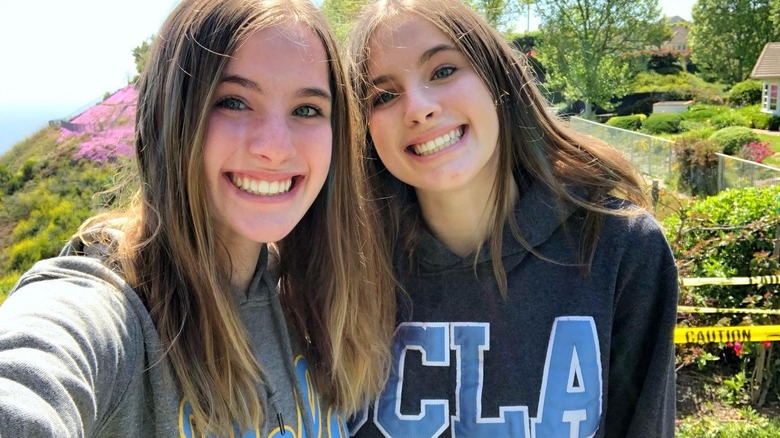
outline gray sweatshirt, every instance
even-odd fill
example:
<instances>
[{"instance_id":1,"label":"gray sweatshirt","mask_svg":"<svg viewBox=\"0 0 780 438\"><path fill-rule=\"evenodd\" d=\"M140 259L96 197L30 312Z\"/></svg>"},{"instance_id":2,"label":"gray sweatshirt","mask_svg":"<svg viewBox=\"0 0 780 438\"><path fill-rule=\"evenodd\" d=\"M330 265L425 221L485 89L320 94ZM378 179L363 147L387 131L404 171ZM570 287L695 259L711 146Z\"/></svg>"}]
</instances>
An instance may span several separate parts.
<instances>
[{"instance_id":1,"label":"gray sweatshirt","mask_svg":"<svg viewBox=\"0 0 780 438\"><path fill-rule=\"evenodd\" d=\"M412 264L407 254L397 254L396 272L411 301L411 307L400 305L399 326L395 334L393 371L385 389L369 409L353 418L351 428L356 437L510 437L514 438L649 437L673 437L675 413L675 376L672 334L676 318L677 272L670 248L657 222L646 213L625 217L609 215L600 236L589 276L578 263L579 240L582 236L583 212L572 205L560 206L548 190L537 184L521 196L514 212L522 234L541 257L532 254L505 230L501 260L507 276L508 295L502 298L495 278L488 248L484 248L475 265L473 255L461 259L427 231L417 240Z\"/></svg>"},{"instance_id":2,"label":"gray sweatshirt","mask_svg":"<svg viewBox=\"0 0 780 438\"><path fill-rule=\"evenodd\" d=\"M65 255L38 263L22 277L0 309L0 436L9 437L196 437L189 420L190 408L174 381L171 367L164 359L158 334L147 310L138 296L122 278L95 257ZM253 430L237 432L236 437L317 436L328 428L336 432L334 436L345 436L343 420L321 403L309 380L306 360L293 351L277 293L277 276L267 268L268 252L264 248L248 293L235 295L237 306L256 355L266 375L268 386L258 385L257 389L267 409L267 421ZM285 430L281 431L277 414L281 414Z\"/></svg>"}]
</instances>

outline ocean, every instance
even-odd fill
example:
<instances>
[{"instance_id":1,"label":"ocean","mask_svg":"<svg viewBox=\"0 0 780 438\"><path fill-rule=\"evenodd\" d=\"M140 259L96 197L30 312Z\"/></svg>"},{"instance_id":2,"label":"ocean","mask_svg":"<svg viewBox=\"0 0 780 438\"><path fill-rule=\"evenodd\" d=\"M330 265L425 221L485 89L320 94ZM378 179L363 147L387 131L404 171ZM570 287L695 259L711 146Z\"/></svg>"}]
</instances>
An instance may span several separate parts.
<instances>
[{"instance_id":1,"label":"ocean","mask_svg":"<svg viewBox=\"0 0 780 438\"><path fill-rule=\"evenodd\" d=\"M75 116L82 108L75 107L72 105L59 105L28 107L12 106L0 104L0 156L8 150L14 145L25 138L33 134L48 124L49 120L68 118Z\"/></svg>"}]
</instances>

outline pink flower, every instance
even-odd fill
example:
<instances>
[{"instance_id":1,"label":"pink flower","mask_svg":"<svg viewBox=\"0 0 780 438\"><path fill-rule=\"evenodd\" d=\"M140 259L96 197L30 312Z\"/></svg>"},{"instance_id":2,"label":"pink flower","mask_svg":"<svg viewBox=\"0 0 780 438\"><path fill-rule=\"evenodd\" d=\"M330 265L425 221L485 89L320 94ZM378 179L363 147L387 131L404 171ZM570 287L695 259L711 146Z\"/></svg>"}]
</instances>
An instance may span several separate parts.
<instances>
[{"instance_id":1,"label":"pink flower","mask_svg":"<svg viewBox=\"0 0 780 438\"><path fill-rule=\"evenodd\" d=\"M737 357L741 357L742 353L742 347L740 341L736 341L734 344L734 350L737 356Z\"/></svg>"},{"instance_id":2,"label":"pink flower","mask_svg":"<svg viewBox=\"0 0 780 438\"><path fill-rule=\"evenodd\" d=\"M742 158L760 163L766 158L774 154L769 142L763 142L753 141L743 146L738 153L738 156Z\"/></svg>"},{"instance_id":3,"label":"pink flower","mask_svg":"<svg viewBox=\"0 0 780 438\"><path fill-rule=\"evenodd\" d=\"M771 342L769 341L765 341L764 340L763 345L765 349L769 349L771 346Z\"/></svg>"},{"instance_id":4,"label":"pink flower","mask_svg":"<svg viewBox=\"0 0 780 438\"><path fill-rule=\"evenodd\" d=\"M121 156L131 156L134 152L134 124L136 109L137 92L132 84L118 91L100 103L90 108L68 122L62 123L60 141L74 135L81 135L85 137L80 141L79 148L74 154L74 159L80 159L84 158L100 162L109 161Z\"/></svg>"}]
</instances>

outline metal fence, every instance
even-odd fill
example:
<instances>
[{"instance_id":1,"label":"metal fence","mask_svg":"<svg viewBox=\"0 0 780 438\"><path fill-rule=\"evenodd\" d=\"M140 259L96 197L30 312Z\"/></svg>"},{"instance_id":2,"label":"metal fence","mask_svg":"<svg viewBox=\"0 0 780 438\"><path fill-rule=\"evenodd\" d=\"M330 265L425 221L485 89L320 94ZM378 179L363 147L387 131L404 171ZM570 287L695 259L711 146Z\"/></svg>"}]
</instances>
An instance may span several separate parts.
<instances>
[{"instance_id":1,"label":"metal fence","mask_svg":"<svg viewBox=\"0 0 780 438\"><path fill-rule=\"evenodd\" d=\"M671 141L669 140L610 126L576 117L571 117L570 125L574 130L602 140L623 153L637 168L642 173L654 179L659 179L668 183L677 180L678 166L675 166L675 159ZM717 191L721 191L730 188L760 187L780 184L780 169L770 166L731 156L718 153Z\"/></svg>"}]
</instances>

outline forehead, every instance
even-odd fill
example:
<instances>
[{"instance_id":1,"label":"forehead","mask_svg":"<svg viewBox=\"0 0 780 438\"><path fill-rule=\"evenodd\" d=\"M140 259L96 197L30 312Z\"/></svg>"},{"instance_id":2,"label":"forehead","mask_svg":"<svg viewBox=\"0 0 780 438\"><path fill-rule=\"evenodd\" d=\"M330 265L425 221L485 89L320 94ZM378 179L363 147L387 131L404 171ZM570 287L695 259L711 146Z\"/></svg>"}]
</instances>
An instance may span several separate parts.
<instances>
[{"instance_id":1,"label":"forehead","mask_svg":"<svg viewBox=\"0 0 780 438\"><path fill-rule=\"evenodd\" d=\"M454 44L454 42L430 21L420 15L406 12L380 23L370 37L368 44L370 66L373 62L379 64L388 56L416 56L432 46L444 43Z\"/></svg>"},{"instance_id":2,"label":"forehead","mask_svg":"<svg viewBox=\"0 0 780 438\"><path fill-rule=\"evenodd\" d=\"M267 68L272 66L279 58L292 59L305 63L325 63L327 58L324 44L317 34L309 27L301 23L288 21L273 25L256 31L244 39L238 46L228 64L228 69L235 65L250 62L254 64L261 64Z\"/></svg>"}]
</instances>

